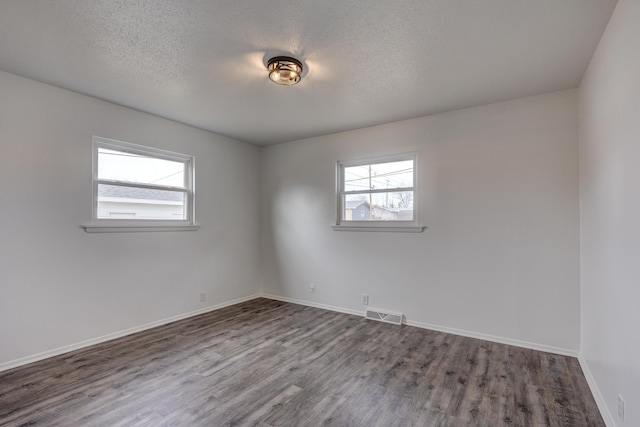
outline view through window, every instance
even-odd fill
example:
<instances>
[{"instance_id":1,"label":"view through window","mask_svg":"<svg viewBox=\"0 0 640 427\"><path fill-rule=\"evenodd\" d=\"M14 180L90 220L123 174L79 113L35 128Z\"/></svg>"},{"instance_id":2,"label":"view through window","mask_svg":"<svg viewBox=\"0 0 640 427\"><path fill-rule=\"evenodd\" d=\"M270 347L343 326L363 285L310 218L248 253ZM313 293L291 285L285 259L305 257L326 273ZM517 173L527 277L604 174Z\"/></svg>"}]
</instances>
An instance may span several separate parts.
<instances>
[{"instance_id":1,"label":"view through window","mask_svg":"<svg viewBox=\"0 0 640 427\"><path fill-rule=\"evenodd\" d=\"M147 221L151 220L191 222L193 217L192 211L193 187L193 157L142 146L103 139L94 137L94 184L95 220L120 220Z\"/></svg>"},{"instance_id":2,"label":"view through window","mask_svg":"<svg viewBox=\"0 0 640 427\"><path fill-rule=\"evenodd\" d=\"M379 159L375 161L356 162L340 162L339 167L340 190L339 199L341 221L414 221L414 205L415 155L406 155L392 160Z\"/></svg>"}]
</instances>

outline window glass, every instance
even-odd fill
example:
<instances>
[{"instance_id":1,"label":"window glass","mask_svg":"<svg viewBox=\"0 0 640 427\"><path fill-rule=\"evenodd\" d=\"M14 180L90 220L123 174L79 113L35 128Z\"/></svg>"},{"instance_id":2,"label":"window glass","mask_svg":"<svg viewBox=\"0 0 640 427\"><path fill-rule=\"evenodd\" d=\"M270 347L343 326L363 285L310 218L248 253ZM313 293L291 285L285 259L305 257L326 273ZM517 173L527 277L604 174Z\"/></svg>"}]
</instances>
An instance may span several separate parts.
<instances>
[{"instance_id":1,"label":"window glass","mask_svg":"<svg viewBox=\"0 0 640 427\"><path fill-rule=\"evenodd\" d=\"M151 221L169 221L180 222L186 225L194 223L193 156L101 138L94 136L94 180L93 184L94 204L94 220L110 223L140 224Z\"/></svg>"},{"instance_id":2,"label":"window glass","mask_svg":"<svg viewBox=\"0 0 640 427\"><path fill-rule=\"evenodd\" d=\"M120 218L150 220L187 220L186 197L184 192L104 184L98 184L97 218Z\"/></svg>"},{"instance_id":3,"label":"window glass","mask_svg":"<svg viewBox=\"0 0 640 427\"><path fill-rule=\"evenodd\" d=\"M385 163L353 166L344 168L345 178L345 190L349 191L397 188L413 187L413 160L401 161Z\"/></svg>"},{"instance_id":4,"label":"window glass","mask_svg":"<svg viewBox=\"0 0 640 427\"><path fill-rule=\"evenodd\" d=\"M98 178L104 180L112 180L136 183L154 184L184 188L185 182L185 163L173 161L148 156L103 148L98 148Z\"/></svg>"},{"instance_id":5,"label":"window glass","mask_svg":"<svg viewBox=\"0 0 640 427\"><path fill-rule=\"evenodd\" d=\"M415 156L407 155L396 160L385 161L381 159L377 161L349 162L339 163L340 192L339 196L340 216L337 222L352 221L414 221L414 202Z\"/></svg>"}]
</instances>

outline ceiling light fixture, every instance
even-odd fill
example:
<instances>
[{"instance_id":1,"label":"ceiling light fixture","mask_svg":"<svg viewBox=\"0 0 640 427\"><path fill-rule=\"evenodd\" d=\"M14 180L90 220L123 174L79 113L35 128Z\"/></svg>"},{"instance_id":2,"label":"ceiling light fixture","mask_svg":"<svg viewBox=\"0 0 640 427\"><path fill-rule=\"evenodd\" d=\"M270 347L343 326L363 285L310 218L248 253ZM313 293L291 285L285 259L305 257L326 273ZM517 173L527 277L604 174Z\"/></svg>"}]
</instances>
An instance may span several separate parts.
<instances>
[{"instance_id":1,"label":"ceiling light fixture","mask_svg":"<svg viewBox=\"0 0 640 427\"><path fill-rule=\"evenodd\" d=\"M302 63L294 58L283 56L279 56L270 59L268 63L269 79L273 82L282 85L292 85L296 84L301 80L301 76L303 69Z\"/></svg>"}]
</instances>

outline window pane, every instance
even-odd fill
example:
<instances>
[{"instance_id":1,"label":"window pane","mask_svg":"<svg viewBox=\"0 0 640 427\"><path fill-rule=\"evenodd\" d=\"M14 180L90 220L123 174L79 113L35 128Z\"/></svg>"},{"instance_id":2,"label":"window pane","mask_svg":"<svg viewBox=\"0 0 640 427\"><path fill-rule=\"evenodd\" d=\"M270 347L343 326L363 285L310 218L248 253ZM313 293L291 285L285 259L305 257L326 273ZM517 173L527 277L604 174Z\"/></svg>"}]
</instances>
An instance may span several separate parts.
<instances>
[{"instance_id":1,"label":"window pane","mask_svg":"<svg viewBox=\"0 0 640 427\"><path fill-rule=\"evenodd\" d=\"M120 151L98 148L98 179L112 180L129 182L170 186L184 188L185 184L185 163L161 159Z\"/></svg>"},{"instance_id":2,"label":"window pane","mask_svg":"<svg viewBox=\"0 0 640 427\"><path fill-rule=\"evenodd\" d=\"M102 184L98 184L98 201L97 218L149 220L187 220L186 193L179 191L160 190Z\"/></svg>"},{"instance_id":3,"label":"window pane","mask_svg":"<svg viewBox=\"0 0 640 427\"><path fill-rule=\"evenodd\" d=\"M344 191L351 191L374 190L413 187L413 172L414 164L413 160L401 161L349 167L344 167Z\"/></svg>"},{"instance_id":4,"label":"window pane","mask_svg":"<svg viewBox=\"0 0 640 427\"><path fill-rule=\"evenodd\" d=\"M359 165L361 166L345 167L344 170L344 190L349 191L370 190L369 175L369 165Z\"/></svg>"},{"instance_id":5,"label":"window pane","mask_svg":"<svg viewBox=\"0 0 640 427\"><path fill-rule=\"evenodd\" d=\"M413 221L413 191L400 191L398 192L390 192L363 194L348 194L344 196L344 209L342 215L344 221Z\"/></svg>"}]
</instances>

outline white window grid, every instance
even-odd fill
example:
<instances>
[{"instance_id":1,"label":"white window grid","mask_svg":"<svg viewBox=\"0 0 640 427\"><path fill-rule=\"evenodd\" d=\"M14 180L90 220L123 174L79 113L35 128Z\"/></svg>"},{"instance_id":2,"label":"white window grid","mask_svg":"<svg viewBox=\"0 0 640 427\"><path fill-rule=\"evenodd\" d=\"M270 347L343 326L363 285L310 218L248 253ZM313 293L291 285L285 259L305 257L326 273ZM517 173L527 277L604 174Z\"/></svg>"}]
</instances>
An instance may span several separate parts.
<instances>
[{"instance_id":1,"label":"white window grid","mask_svg":"<svg viewBox=\"0 0 640 427\"><path fill-rule=\"evenodd\" d=\"M336 191L337 197L336 209L337 211L336 226L347 224L352 227L362 226L367 228L378 227L392 227L396 225L410 226L418 223L417 200L417 154L413 152L409 153L405 153L372 157L356 159L344 161L339 161L337 165L337 187ZM345 196L353 194L366 194L385 193L390 191L386 188L378 189L357 190L345 191L345 168L356 166L370 165L410 160L413 162L413 187L401 187L392 189L393 192L413 191L413 218L411 221L407 220L389 221L391 220L362 220L364 221L352 220L346 221L343 216L345 211Z\"/></svg>"},{"instance_id":2,"label":"white window grid","mask_svg":"<svg viewBox=\"0 0 640 427\"><path fill-rule=\"evenodd\" d=\"M144 226L165 225L177 226L188 225L195 225L195 187L194 166L195 160L193 156L156 148L95 136L93 140L92 181L92 225ZM170 219L119 219L98 218L98 184L104 184L125 187L162 190L178 192L182 192L185 196L186 204L186 219L182 220ZM185 164L184 186L180 187L157 184L140 183L116 180L100 179L98 175L98 153L100 148L177 162Z\"/></svg>"}]
</instances>

